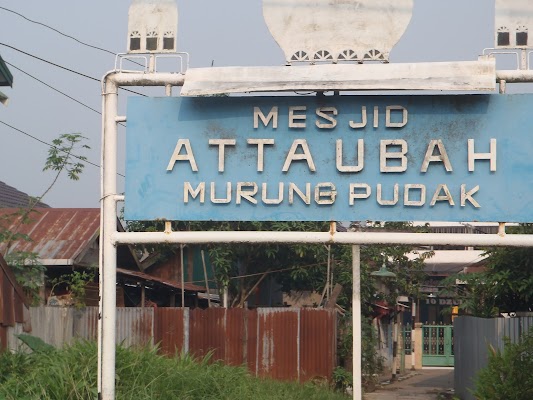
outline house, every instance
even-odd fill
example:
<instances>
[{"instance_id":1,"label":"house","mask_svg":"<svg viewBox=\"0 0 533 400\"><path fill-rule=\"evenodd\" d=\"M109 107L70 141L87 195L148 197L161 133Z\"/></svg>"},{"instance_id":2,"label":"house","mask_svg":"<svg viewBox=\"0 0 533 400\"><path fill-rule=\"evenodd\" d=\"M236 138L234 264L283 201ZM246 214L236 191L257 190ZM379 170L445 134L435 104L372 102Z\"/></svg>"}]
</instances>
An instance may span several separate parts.
<instances>
[{"instance_id":1,"label":"house","mask_svg":"<svg viewBox=\"0 0 533 400\"><path fill-rule=\"evenodd\" d=\"M210 292L216 292L218 288L215 281L215 274L213 265L210 262L208 252L200 246L194 245L182 245L168 251L164 254L156 252L142 259L141 266L144 273L149 275L155 279L166 281L183 283L184 287L192 290L185 290L185 304L192 306L200 306L204 307L208 305L207 299L220 303L219 296ZM169 305L172 306L176 301L172 301ZM202 299L201 304L197 300ZM183 261L183 272L182 269L182 259Z\"/></svg>"},{"instance_id":2,"label":"house","mask_svg":"<svg viewBox=\"0 0 533 400\"><path fill-rule=\"evenodd\" d=\"M13 83L13 77L4 60L0 56L0 86L7 86L12 87ZM7 105L8 99L8 97L2 92L0 92L0 101L3 105Z\"/></svg>"},{"instance_id":3,"label":"house","mask_svg":"<svg viewBox=\"0 0 533 400\"><path fill-rule=\"evenodd\" d=\"M418 314L416 316L416 322L421 322L425 324L439 324L450 325L452 322L451 308L461 303L450 294L444 294L443 290L444 286L444 280L449 277L458 274L464 274L477 272L483 269L487 258L483 250L470 250L435 250L433 256L424 260L424 268L427 278L421 285L420 292L422 296L417 301ZM411 259L420 255L411 253L408 255Z\"/></svg>"},{"instance_id":4,"label":"house","mask_svg":"<svg viewBox=\"0 0 533 400\"><path fill-rule=\"evenodd\" d=\"M421 298L417 299L417 307L418 311L415 320L425 324L441 324L448 325L452 323L453 316L451 312L452 307L458 306L458 301L450 295L444 295L442 291L444 280L448 277L457 274L468 274L482 271L487 260L484 249L470 246L433 246L426 249L435 253L424 261L427 278L421 285ZM497 234L499 229L499 224L484 222L431 222L428 227L430 233L464 234Z\"/></svg>"},{"instance_id":5,"label":"house","mask_svg":"<svg viewBox=\"0 0 533 400\"><path fill-rule=\"evenodd\" d=\"M7 349L15 348L17 346L9 340L13 337L13 333L31 332L31 326L29 318L29 303L23 290L17 282L14 274L0 253L0 352Z\"/></svg>"},{"instance_id":6,"label":"house","mask_svg":"<svg viewBox=\"0 0 533 400\"><path fill-rule=\"evenodd\" d=\"M0 208L13 208L20 207L22 208L30 206L34 200L32 197L1 181L0 182ZM42 202L38 201L35 205L35 207L42 208L49 208L50 206Z\"/></svg>"},{"instance_id":7,"label":"house","mask_svg":"<svg viewBox=\"0 0 533 400\"><path fill-rule=\"evenodd\" d=\"M53 285L53 282L76 271L92 272L93 278L86 286L84 304L90 306L98 305L99 230L100 224L100 209L56 208L36 208L30 214L30 222L22 223L20 215L16 214L17 209L0 209L0 229L5 229L27 235L30 240L17 239L7 243L0 243L0 252L7 255L16 252L36 253L39 263L46 267L41 296L43 303L51 305L67 305L72 301L66 284ZM117 306L170 306L183 288L191 305L195 304L197 295L206 289L193 285L182 286L179 282L163 279L143 273L136 249L129 245L122 245L117 247ZM121 223L117 220L118 230L123 230Z\"/></svg>"}]
</instances>

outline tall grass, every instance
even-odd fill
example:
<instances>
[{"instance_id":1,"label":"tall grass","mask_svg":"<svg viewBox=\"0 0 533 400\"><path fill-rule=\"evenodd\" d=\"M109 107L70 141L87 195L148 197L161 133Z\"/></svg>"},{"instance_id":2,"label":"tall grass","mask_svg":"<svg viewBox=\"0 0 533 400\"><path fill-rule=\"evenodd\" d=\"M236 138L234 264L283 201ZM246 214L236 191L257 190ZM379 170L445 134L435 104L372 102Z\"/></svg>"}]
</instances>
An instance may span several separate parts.
<instances>
[{"instance_id":1,"label":"tall grass","mask_svg":"<svg viewBox=\"0 0 533 400\"><path fill-rule=\"evenodd\" d=\"M196 360L189 356L178 356L171 358L158 355L155 348L148 348L135 349L118 347L116 362L116 400L174 399L193 400L225 399L282 400L330 400L345 399L347 398L324 387L258 379L252 376L243 368L229 367L216 362L210 362L208 357L201 360ZM19 353L15 354L7 353L0 355L0 399L13 400L97 400L97 349L95 344L90 342L77 342L60 350L37 352L30 354Z\"/></svg>"}]
</instances>

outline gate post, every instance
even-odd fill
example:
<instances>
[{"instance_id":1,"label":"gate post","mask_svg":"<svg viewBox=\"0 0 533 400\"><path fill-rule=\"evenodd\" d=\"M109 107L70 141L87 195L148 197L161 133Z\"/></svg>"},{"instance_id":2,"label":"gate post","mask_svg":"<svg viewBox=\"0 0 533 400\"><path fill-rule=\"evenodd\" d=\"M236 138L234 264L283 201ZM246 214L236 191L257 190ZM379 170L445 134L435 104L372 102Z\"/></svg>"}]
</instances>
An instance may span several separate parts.
<instances>
[{"instance_id":1,"label":"gate post","mask_svg":"<svg viewBox=\"0 0 533 400\"><path fill-rule=\"evenodd\" d=\"M415 326L412 341L412 357L415 357L414 369L422 369L423 340L422 333L422 323L415 323Z\"/></svg>"}]
</instances>

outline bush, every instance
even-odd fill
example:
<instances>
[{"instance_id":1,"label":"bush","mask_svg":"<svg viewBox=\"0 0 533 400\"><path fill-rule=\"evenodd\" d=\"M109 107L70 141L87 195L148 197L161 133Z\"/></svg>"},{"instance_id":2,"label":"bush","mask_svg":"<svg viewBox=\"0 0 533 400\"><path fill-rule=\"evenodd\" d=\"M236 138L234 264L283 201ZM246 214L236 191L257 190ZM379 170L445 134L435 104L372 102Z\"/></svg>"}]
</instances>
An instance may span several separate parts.
<instances>
[{"instance_id":1,"label":"bush","mask_svg":"<svg viewBox=\"0 0 533 400\"><path fill-rule=\"evenodd\" d=\"M507 337L505 340L504 351L496 350L491 346L490 350L488 366L480 371L476 379L475 391L473 393L476 398L482 400L526 400L533 399L533 327L528 334L524 335L519 343L511 343Z\"/></svg>"},{"instance_id":2,"label":"bush","mask_svg":"<svg viewBox=\"0 0 533 400\"><path fill-rule=\"evenodd\" d=\"M213 361L208 357L198 360L186 355L178 355L172 358L159 355L155 347L147 347L139 349L118 347L116 355L116 400L182 399L187 400L233 399L276 400L340 400L346 397L325 388L310 384L301 385L296 383L282 382L260 379L251 376L244 367L229 367ZM78 342L59 350L39 351L28 354L21 353L0 355L0 400L96 400L98 396L97 391L97 351L96 344L92 342Z\"/></svg>"}]
</instances>

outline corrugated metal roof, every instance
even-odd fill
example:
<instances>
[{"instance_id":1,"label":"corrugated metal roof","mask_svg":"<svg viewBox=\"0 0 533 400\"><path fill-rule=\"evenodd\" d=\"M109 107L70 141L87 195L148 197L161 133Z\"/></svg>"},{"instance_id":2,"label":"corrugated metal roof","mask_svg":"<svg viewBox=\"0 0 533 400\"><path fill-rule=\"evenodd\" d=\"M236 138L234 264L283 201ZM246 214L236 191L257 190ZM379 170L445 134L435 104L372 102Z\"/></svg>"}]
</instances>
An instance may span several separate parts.
<instances>
[{"instance_id":1,"label":"corrugated metal roof","mask_svg":"<svg viewBox=\"0 0 533 400\"><path fill-rule=\"evenodd\" d=\"M117 274L125 275L130 277L134 277L147 282L153 282L169 287L181 290L182 288L182 284L177 282L163 279L140 272L128 270L117 268ZM186 282L183 286L186 291L204 292L207 290L203 287L194 285Z\"/></svg>"},{"instance_id":2,"label":"corrugated metal roof","mask_svg":"<svg viewBox=\"0 0 533 400\"><path fill-rule=\"evenodd\" d=\"M29 223L20 224L20 217L14 217L3 220L1 216L7 216L18 211L17 209L0 209L0 227L28 235L32 241L17 240L11 245L9 252L18 251L35 252L41 260L54 260L61 259L74 260L81 255L98 236L100 220L100 209L71 209L49 208L36 208L31 214ZM5 252L5 244L0 244L0 251Z\"/></svg>"},{"instance_id":3,"label":"corrugated metal roof","mask_svg":"<svg viewBox=\"0 0 533 400\"><path fill-rule=\"evenodd\" d=\"M14 188L1 181L0 182L0 207L28 207L32 198L29 195ZM46 204L41 202L37 202L37 207L42 208L46 208L50 207Z\"/></svg>"}]
</instances>

